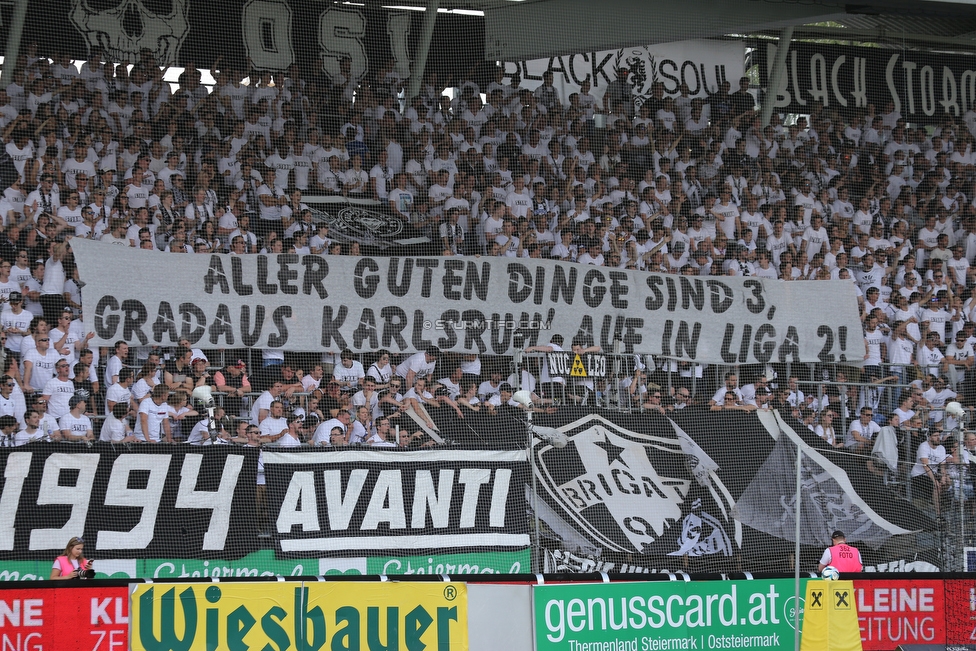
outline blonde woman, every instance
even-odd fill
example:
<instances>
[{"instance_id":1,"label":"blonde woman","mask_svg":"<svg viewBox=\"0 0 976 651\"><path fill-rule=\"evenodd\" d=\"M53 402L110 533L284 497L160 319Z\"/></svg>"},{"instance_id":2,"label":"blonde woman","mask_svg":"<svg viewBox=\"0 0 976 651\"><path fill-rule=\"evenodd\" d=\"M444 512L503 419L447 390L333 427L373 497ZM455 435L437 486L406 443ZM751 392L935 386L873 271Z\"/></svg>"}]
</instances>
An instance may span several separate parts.
<instances>
[{"instance_id":1,"label":"blonde woman","mask_svg":"<svg viewBox=\"0 0 976 651\"><path fill-rule=\"evenodd\" d=\"M50 580L68 580L80 578L84 572L91 569L94 561L89 561L83 557L85 541L79 537L72 537L68 542L63 555L57 557L53 565Z\"/></svg>"}]
</instances>

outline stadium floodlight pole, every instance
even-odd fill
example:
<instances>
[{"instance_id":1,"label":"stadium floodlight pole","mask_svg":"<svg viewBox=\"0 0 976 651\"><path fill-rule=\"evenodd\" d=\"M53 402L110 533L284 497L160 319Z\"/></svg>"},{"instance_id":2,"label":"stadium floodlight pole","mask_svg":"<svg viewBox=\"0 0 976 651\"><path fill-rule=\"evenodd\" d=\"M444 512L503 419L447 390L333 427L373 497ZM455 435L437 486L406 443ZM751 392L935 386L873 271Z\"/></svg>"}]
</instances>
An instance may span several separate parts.
<instances>
[{"instance_id":1,"label":"stadium floodlight pole","mask_svg":"<svg viewBox=\"0 0 976 651\"><path fill-rule=\"evenodd\" d=\"M0 89L5 89L12 80L12 76L16 66L29 0L16 0L11 24L8 33L8 41L4 53L4 64L2 74L0 78Z\"/></svg>"},{"instance_id":2,"label":"stadium floodlight pole","mask_svg":"<svg viewBox=\"0 0 976 651\"><path fill-rule=\"evenodd\" d=\"M776 52L768 81L768 85L763 99L761 111L761 123L763 127L769 125L776 99L776 95L785 73L787 53L792 39L794 26L787 26L782 31L779 38Z\"/></svg>"},{"instance_id":3,"label":"stadium floodlight pole","mask_svg":"<svg viewBox=\"0 0 976 651\"><path fill-rule=\"evenodd\" d=\"M431 41L439 7L439 0L427 0L420 41L417 46L415 62L415 69L411 71L410 79L407 85L406 99L410 100L419 93L424 75Z\"/></svg>"},{"instance_id":4,"label":"stadium floodlight pole","mask_svg":"<svg viewBox=\"0 0 976 651\"><path fill-rule=\"evenodd\" d=\"M796 444L797 449L796 472L795 517L794 571L794 645L795 651L800 651L800 625L799 621L800 603L800 542L801 492L802 484L801 480L802 460L803 453L799 440Z\"/></svg>"}]
</instances>

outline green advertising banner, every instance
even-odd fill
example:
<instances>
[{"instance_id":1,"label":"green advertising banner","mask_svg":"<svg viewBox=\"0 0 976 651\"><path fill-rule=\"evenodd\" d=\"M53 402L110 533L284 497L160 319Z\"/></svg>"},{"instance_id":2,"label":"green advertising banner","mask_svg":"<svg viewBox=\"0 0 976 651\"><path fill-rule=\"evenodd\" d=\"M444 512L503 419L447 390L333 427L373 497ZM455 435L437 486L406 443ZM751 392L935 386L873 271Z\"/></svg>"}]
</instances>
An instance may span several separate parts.
<instances>
[{"instance_id":1,"label":"green advertising banner","mask_svg":"<svg viewBox=\"0 0 976 651\"><path fill-rule=\"evenodd\" d=\"M96 578L205 578L275 576L356 575L483 574L528 572L530 568L530 551L450 554L411 556L380 556L339 558L277 559L272 550L261 550L232 561L189 559L100 559L95 562ZM54 558L49 561L5 561L0 571L0 581L27 581L49 579Z\"/></svg>"},{"instance_id":2,"label":"green advertising banner","mask_svg":"<svg viewBox=\"0 0 976 651\"><path fill-rule=\"evenodd\" d=\"M794 645L794 616L795 612L794 581L789 579L768 580L691 582L663 582L556 585L534 586L533 591L537 651L653 651L677 649L792 649ZM801 580L800 595L804 594L806 580Z\"/></svg>"}]
</instances>

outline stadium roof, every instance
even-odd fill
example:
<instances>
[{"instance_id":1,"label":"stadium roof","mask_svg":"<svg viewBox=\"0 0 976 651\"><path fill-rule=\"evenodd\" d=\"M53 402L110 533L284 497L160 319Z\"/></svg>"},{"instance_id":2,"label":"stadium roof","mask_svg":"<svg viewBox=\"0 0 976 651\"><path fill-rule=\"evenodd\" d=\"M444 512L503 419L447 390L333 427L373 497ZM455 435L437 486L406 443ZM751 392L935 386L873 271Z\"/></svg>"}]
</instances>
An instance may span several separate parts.
<instances>
[{"instance_id":1,"label":"stadium roof","mask_svg":"<svg viewBox=\"0 0 976 651\"><path fill-rule=\"evenodd\" d=\"M485 14L486 57L502 60L524 60L559 55L697 38L712 38L730 35L776 34L784 26L795 25L794 38L826 38L838 40L866 40L964 51L976 48L976 0L862 0L856 3L847 3L836 0L810 0L802 3L792 0L688 0L678 3L655 0L602 0L597 4L587 0L440 0L440 8L480 10ZM409 0L400 4L424 6L428 3ZM804 27L816 23L830 23L830 27L816 26Z\"/></svg>"}]
</instances>

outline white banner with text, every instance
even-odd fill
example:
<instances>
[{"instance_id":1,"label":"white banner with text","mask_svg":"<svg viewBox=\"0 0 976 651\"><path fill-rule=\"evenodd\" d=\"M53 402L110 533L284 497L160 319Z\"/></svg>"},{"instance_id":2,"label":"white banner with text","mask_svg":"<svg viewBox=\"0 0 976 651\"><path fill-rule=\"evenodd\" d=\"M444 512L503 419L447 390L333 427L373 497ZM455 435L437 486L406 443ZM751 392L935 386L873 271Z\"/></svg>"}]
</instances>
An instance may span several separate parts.
<instances>
[{"instance_id":1,"label":"white banner with text","mask_svg":"<svg viewBox=\"0 0 976 651\"><path fill-rule=\"evenodd\" d=\"M521 87L533 90L542 84L542 74L548 70L553 70L553 81L563 103L567 103L570 94L579 92L583 81L590 81L592 95L601 100L608 84L616 78L616 68L625 67L630 71L627 80L631 85L638 104L651 96L651 87L654 82L662 81L665 95L678 96L681 83L688 85L690 97L705 97L718 91L722 81L729 81L734 92L738 87L738 79L744 75L744 44L740 41L720 41L699 39L576 54L503 64L506 84L516 71L522 78Z\"/></svg>"},{"instance_id":2,"label":"white banner with text","mask_svg":"<svg viewBox=\"0 0 976 651\"><path fill-rule=\"evenodd\" d=\"M175 345L183 336L201 348L261 347L298 351L418 351L434 345L446 351L500 355L514 353L515 340L522 339L525 346L548 343L553 334L563 335L567 347L576 336L609 352L619 339L621 352L662 355L705 363L858 362L863 358L864 346L853 284L848 281L787 282L741 277L693 277L647 273L545 260L463 257L358 257L303 255L179 255L155 253L77 239L71 242L84 286L84 324L101 346L122 340L134 345Z\"/></svg>"}]
</instances>

